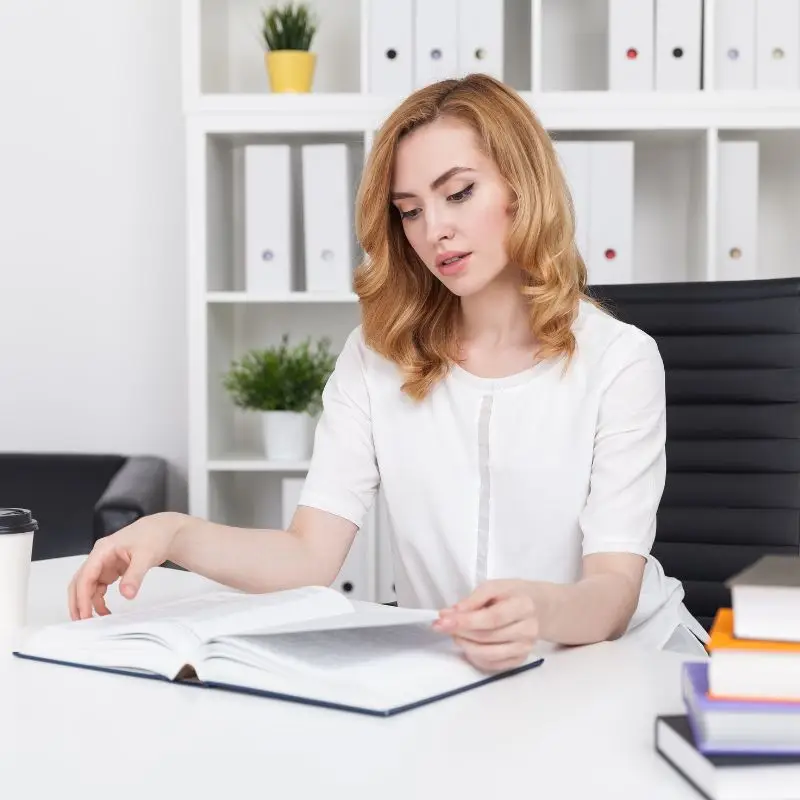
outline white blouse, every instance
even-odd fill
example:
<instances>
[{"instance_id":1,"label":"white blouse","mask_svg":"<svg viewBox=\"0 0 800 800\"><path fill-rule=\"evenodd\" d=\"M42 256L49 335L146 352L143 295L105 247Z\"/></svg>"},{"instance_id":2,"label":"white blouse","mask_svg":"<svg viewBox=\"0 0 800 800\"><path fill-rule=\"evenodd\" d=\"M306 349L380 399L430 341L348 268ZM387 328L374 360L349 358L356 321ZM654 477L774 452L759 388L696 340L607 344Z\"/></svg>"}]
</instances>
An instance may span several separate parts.
<instances>
[{"instance_id":1,"label":"white blouse","mask_svg":"<svg viewBox=\"0 0 800 800\"><path fill-rule=\"evenodd\" d=\"M486 579L509 578L567 583L580 579L582 557L595 552L630 552L647 557L639 605L626 633L660 649L682 622L706 640L708 635L684 607L682 583L665 575L659 562L649 554L656 533L656 513L664 486L666 425L664 367L653 338L582 301L573 329L577 340L576 353L565 372L563 359L545 361L517 374L497 379L479 377L456 365L421 403L401 393L402 376L397 366L365 346L360 326L350 334L323 393L323 410L316 428L313 456L300 503L339 515L360 526L380 486L390 517L395 584L399 606L440 609L465 597Z\"/></svg>"}]
</instances>

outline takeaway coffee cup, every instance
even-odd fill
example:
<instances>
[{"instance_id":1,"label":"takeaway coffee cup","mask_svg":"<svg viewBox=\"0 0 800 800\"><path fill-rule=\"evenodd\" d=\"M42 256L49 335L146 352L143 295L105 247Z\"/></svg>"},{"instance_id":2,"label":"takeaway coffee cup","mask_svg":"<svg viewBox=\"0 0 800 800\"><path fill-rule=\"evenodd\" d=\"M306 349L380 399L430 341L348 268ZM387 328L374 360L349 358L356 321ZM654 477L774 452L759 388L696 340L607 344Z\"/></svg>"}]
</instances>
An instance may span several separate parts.
<instances>
[{"instance_id":1,"label":"takeaway coffee cup","mask_svg":"<svg viewBox=\"0 0 800 800\"><path fill-rule=\"evenodd\" d=\"M29 510L20 508L0 508L0 635L16 632L26 624L26 615L28 595L28 587L34 534L39 525Z\"/></svg>"}]
</instances>

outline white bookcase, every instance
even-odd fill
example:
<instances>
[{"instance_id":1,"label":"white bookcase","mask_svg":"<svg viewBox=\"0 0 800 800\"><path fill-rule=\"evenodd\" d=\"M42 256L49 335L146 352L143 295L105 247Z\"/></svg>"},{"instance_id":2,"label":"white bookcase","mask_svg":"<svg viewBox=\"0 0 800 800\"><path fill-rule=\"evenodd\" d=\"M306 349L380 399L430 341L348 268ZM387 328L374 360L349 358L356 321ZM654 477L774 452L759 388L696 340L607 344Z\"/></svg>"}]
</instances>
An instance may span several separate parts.
<instances>
[{"instance_id":1,"label":"white bookcase","mask_svg":"<svg viewBox=\"0 0 800 800\"><path fill-rule=\"evenodd\" d=\"M295 198L295 291L274 296L255 296L245 291L243 155L247 144L345 142L362 164L379 123L401 99L368 92L369 0L315 0L322 25L312 47L319 57L311 95L271 95L258 39L260 11L267 3L250 0L183 0L184 104L187 148L190 455L189 492L191 513L227 524L280 527L281 478L303 476L307 463L271 463L263 459L257 421L234 408L220 384L223 371L249 347L278 342L284 332L294 339L326 335L337 350L358 320L358 305L352 292L314 295L303 292L302 208ZM608 91L609 0L495 0L504 5L503 79L523 94L556 141L630 141L634 144L633 281L714 280L722 277L719 224L720 146L729 141L758 142L758 231L757 278L797 274L800 249L800 90L722 90L715 88L715 21L727 0L706 0L703 5L702 88L693 92ZM378 504L378 520L369 533L370 572L363 580L377 600L389 600L385 510Z\"/></svg>"}]
</instances>

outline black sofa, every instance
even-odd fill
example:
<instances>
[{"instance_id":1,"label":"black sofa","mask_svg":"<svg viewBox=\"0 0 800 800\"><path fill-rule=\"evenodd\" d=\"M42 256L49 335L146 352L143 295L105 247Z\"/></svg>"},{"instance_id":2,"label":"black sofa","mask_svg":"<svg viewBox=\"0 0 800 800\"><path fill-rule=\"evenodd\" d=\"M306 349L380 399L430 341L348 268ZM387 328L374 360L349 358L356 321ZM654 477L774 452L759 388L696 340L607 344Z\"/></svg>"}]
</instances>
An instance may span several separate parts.
<instances>
[{"instance_id":1,"label":"black sofa","mask_svg":"<svg viewBox=\"0 0 800 800\"><path fill-rule=\"evenodd\" d=\"M665 365L667 409L667 471L665 491L659 508L654 553L668 573L683 581L687 607L708 629L718 608L731 603L725 580L767 553L800 553L800 278L745 281L642 284L591 287L590 293L618 318L636 325L655 338Z\"/></svg>"},{"instance_id":2,"label":"black sofa","mask_svg":"<svg viewBox=\"0 0 800 800\"><path fill-rule=\"evenodd\" d=\"M114 454L52 453L0 453L0 506L30 508L40 527L34 538L33 560L88 553L97 539L114 532L143 516L165 510L167 506L167 466L165 460L151 456L127 456Z\"/></svg>"}]
</instances>

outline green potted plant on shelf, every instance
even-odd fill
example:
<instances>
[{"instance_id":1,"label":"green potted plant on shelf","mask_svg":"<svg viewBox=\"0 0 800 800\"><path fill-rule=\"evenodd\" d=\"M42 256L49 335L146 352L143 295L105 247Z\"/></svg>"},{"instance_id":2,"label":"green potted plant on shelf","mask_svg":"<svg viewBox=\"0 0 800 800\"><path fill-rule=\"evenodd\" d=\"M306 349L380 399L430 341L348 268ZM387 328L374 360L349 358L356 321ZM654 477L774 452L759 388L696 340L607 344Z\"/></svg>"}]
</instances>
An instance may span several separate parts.
<instances>
[{"instance_id":1,"label":"green potted plant on shelf","mask_svg":"<svg viewBox=\"0 0 800 800\"><path fill-rule=\"evenodd\" d=\"M262 21L261 32L262 44L265 49L265 63L271 86L273 92L289 92L302 93L311 91L316 61L316 55L310 51L311 43L317 31L317 21L306 3L288 3L282 6L275 6L267 10L262 10Z\"/></svg>"},{"instance_id":2,"label":"green potted plant on shelf","mask_svg":"<svg viewBox=\"0 0 800 800\"><path fill-rule=\"evenodd\" d=\"M330 351L330 340L322 337L312 349L310 338L294 346L289 346L288 335L284 334L279 345L260 349L250 349L241 359L233 361L223 379L223 384L237 407L261 413L262 417L264 444L267 458L277 460L303 460L310 457L311 443L310 417L320 410L323 389L334 368L336 357Z\"/></svg>"}]
</instances>

